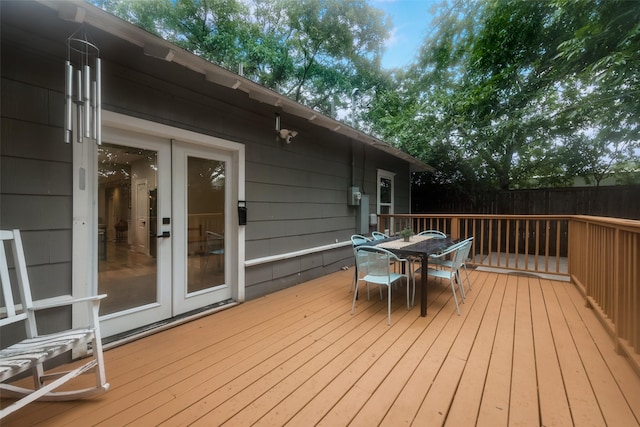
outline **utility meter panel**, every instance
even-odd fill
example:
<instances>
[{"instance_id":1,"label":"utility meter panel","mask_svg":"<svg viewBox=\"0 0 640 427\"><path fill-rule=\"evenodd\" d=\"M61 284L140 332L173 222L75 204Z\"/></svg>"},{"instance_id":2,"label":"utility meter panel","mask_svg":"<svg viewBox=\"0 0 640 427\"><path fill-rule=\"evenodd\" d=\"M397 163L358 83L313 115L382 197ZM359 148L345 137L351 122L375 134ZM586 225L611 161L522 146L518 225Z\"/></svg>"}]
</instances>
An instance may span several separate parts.
<instances>
[{"instance_id":1,"label":"utility meter panel","mask_svg":"<svg viewBox=\"0 0 640 427\"><path fill-rule=\"evenodd\" d=\"M359 187L351 186L353 187L349 187L348 196L348 205L351 206L359 206L362 198L362 194L360 191Z\"/></svg>"}]
</instances>

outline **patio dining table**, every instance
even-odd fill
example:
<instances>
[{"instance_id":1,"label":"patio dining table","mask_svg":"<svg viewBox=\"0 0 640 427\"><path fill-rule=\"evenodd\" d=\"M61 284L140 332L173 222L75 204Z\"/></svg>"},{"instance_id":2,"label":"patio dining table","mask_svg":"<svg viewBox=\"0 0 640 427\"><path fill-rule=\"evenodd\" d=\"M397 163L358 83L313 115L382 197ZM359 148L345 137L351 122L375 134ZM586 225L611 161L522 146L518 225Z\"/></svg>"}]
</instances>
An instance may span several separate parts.
<instances>
[{"instance_id":1,"label":"patio dining table","mask_svg":"<svg viewBox=\"0 0 640 427\"><path fill-rule=\"evenodd\" d=\"M369 242L365 245L377 246L386 249L399 256L404 257L415 257L421 260L421 302L421 316L425 317L427 313L427 276L428 260L430 255L437 254L441 252L459 241L461 239L452 239L449 237L422 236L416 235L411 237L407 243L402 237L395 237Z\"/></svg>"}]
</instances>

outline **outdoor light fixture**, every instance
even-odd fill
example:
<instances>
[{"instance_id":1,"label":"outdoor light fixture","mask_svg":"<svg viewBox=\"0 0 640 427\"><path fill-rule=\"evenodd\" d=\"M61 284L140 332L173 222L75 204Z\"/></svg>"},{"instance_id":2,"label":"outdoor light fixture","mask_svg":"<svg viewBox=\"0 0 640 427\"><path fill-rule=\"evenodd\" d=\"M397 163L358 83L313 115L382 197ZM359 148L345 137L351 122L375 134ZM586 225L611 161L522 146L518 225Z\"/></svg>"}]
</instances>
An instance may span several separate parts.
<instances>
[{"instance_id":1,"label":"outdoor light fixture","mask_svg":"<svg viewBox=\"0 0 640 427\"><path fill-rule=\"evenodd\" d=\"M99 57L99 50L97 46L89 41L86 33L79 30L67 39L67 58L65 64L65 103L64 126L64 141L69 144L73 138L73 105L76 105L76 126L75 133L77 142L82 143L84 138L90 138L95 140L97 144L101 144L101 61Z\"/></svg>"},{"instance_id":2,"label":"outdoor light fixture","mask_svg":"<svg viewBox=\"0 0 640 427\"><path fill-rule=\"evenodd\" d=\"M280 114L276 113L275 118L275 127L277 138L283 140L288 144L290 144L292 139L299 133L294 130L285 129L280 127Z\"/></svg>"}]
</instances>

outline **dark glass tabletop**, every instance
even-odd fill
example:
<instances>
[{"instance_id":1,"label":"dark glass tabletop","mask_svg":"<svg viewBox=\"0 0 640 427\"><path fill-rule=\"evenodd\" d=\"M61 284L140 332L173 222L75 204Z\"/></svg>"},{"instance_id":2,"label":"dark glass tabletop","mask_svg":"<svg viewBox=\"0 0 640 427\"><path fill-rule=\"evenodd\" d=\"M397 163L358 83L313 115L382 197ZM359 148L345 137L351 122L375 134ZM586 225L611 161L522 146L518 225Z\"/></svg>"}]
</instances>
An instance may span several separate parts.
<instances>
[{"instance_id":1,"label":"dark glass tabletop","mask_svg":"<svg viewBox=\"0 0 640 427\"><path fill-rule=\"evenodd\" d=\"M401 237L392 237L385 239L371 241L359 246L378 246L382 244L384 248L401 257L418 257L422 260L421 289L421 316L426 316L427 296L427 276L426 272L428 267L428 256L440 253L462 239L452 239L448 236L443 238L439 237L433 237L404 245L398 245L402 247L394 247L397 246L383 243L395 242L403 238Z\"/></svg>"}]
</instances>

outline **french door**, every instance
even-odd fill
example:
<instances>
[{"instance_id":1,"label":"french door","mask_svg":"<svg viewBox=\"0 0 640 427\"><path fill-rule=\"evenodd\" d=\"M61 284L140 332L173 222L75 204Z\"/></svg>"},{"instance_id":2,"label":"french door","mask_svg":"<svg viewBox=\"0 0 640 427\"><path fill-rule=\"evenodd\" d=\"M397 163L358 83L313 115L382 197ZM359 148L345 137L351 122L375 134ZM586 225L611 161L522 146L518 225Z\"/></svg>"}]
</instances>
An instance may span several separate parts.
<instances>
[{"instance_id":1,"label":"french door","mask_svg":"<svg viewBox=\"0 0 640 427\"><path fill-rule=\"evenodd\" d=\"M74 226L74 242L94 241L94 251L78 249L74 254L74 293L83 293L77 284L83 281L83 271L96 285L96 293L108 295L101 303L100 317L104 337L108 337L156 323L188 312L243 299L243 257L239 255L241 234L233 209L243 188L239 183L244 148L237 144L202 136L205 144L198 140L199 135L131 118L133 124L140 124L141 132L131 126L121 126L122 116L111 113L106 116L114 115L113 126L103 126L103 144L96 147L73 147L86 158L86 168L94 177L93 193L84 204L89 216L95 215L95 224L90 221L84 240L85 227ZM79 217L75 204L83 202L83 192L74 192L74 218ZM73 160L79 171L84 170L83 160Z\"/></svg>"},{"instance_id":2,"label":"french door","mask_svg":"<svg viewBox=\"0 0 640 427\"><path fill-rule=\"evenodd\" d=\"M171 299L173 290L171 240L171 141L110 129L104 133L104 143L97 148L97 206L98 222L97 293L108 295L101 303L100 310L102 333L106 337L154 323L172 317ZM167 232L169 237L162 237Z\"/></svg>"},{"instance_id":3,"label":"french door","mask_svg":"<svg viewBox=\"0 0 640 427\"><path fill-rule=\"evenodd\" d=\"M180 142L173 142L173 209L174 223L173 256L174 263L173 282L182 285L173 287L174 314L180 314L226 300L231 299L229 256L230 250L227 230L231 230L231 213L232 193L229 188L228 177L233 176L231 156L221 151Z\"/></svg>"}]
</instances>

